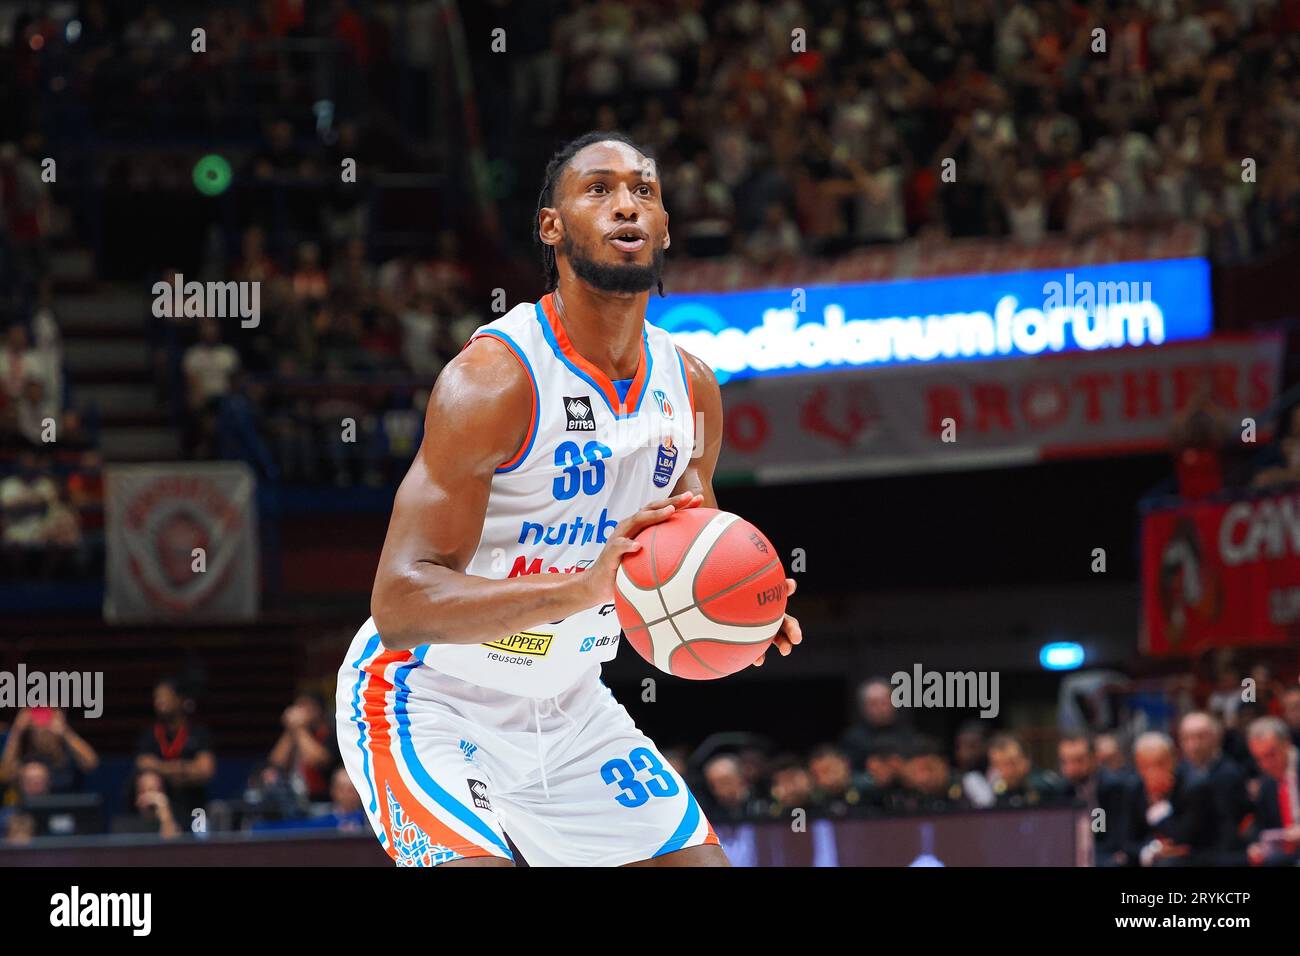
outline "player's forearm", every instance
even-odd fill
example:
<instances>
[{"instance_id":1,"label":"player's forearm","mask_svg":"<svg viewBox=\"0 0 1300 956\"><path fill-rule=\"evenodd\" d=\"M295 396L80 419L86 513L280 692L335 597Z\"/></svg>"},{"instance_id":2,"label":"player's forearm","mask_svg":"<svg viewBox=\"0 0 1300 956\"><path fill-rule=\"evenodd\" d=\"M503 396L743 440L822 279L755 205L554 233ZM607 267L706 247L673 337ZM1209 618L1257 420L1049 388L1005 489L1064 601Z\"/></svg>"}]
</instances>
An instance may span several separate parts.
<instances>
[{"instance_id":1,"label":"player's forearm","mask_svg":"<svg viewBox=\"0 0 1300 956\"><path fill-rule=\"evenodd\" d=\"M537 574L505 579L491 579L459 572L438 565L424 564L406 574L377 580L372 600L372 615L385 648L400 651L425 644L476 644L495 640L547 621L556 621L600 603L580 572Z\"/></svg>"}]
</instances>

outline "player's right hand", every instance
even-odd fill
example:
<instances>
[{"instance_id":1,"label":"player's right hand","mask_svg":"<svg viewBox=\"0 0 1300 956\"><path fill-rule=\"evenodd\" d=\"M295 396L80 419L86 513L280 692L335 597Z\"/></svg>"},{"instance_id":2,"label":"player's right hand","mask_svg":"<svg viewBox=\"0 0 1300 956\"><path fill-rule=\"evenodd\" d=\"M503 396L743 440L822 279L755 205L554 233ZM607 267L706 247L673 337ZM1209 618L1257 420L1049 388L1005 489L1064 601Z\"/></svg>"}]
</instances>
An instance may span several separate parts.
<instances>
[{"instance_id":1,"label":"player's right hand","mask_svg":"<svg viewBox=\"0 0 1300 956\"><path fill-rule=\"evenodd\" d=\"M594 564L578 576L582 585L590 589L591 605L613 602L616 572L623 557L639 550L642 546L633 539L646 528L665 520L677 511L697 507L704 502L703 495L687 491L668 499L651 502L616 526Z\"/></svg>"}]
</instances>

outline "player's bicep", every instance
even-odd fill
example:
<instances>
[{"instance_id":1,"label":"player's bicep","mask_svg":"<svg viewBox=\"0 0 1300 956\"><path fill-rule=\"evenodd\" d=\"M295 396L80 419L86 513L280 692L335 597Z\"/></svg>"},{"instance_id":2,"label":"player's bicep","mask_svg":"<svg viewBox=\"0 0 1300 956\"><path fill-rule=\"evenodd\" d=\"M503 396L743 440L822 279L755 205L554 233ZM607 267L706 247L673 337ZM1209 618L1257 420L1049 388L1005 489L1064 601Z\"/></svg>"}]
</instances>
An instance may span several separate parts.
<instances>
[{"instance_id":1,"label":"player's bicep","mask_svg":"<svg viewBox=\"0 0 1300 956\"><path fill-rule=\"evenodd\" d=\"M700 359L682 350L684 363L690 383L694 407L695 446L686 469L674 489L674 494L690 491L703 495L705 507L717 507L712 483L723 440L723 409L720 389L712 369Z\"/></svg>"},{"instance_id":2,"label":"player's bicep","mask_svg":"<svg viewBox=\"0 0 1300 956\"><path fill-rule=\"evenodd\" d=\"M381 573L409 573L414 565L428 562L461 571L468 564L481 536L493 476L498 465L513 457L527 430L531 411L531 388L519 367L500 344L475 343L444 369L430 397L424 437L419 451L397 493L381 562Z\"/></svg>"},{"instance_id":3,"label":"player's bicep","mask_svg":"<svg viewBox=\"0 0 1300 956\"><path fill-rule=\"evenodd\" d=\"M437 454L437 446L428 447L432 437L426 432L425 442L398 489L381 560L381 569L407 569L419 562L439 564L461 571L469 560L480 535L490 489L491 471L471 468L464 459L430 462Z\"/></svg>"}]
</instances>

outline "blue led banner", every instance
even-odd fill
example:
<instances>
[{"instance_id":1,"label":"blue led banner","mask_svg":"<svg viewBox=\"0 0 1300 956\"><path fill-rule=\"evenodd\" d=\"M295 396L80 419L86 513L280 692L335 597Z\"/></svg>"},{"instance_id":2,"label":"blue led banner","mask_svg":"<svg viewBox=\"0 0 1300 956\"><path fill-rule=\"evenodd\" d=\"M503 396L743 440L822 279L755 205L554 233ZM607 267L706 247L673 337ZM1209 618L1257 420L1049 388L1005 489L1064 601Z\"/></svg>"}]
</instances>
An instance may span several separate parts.
<instances>
[{"instance_id":1,"label":"blue led banner","mask_svg":"<svg viewBox=\"0 0 1300 956\"><path fill-rule=\"evenodd\" d=\"M679 344L711 365L721 381L815 370L1028 356L1140 346L1207 338L1212 321L1208 262L1202 259L1153 260L1049 270L882 282L650 297L647 319L672 333Z\"/></svg>"}]
</instances>

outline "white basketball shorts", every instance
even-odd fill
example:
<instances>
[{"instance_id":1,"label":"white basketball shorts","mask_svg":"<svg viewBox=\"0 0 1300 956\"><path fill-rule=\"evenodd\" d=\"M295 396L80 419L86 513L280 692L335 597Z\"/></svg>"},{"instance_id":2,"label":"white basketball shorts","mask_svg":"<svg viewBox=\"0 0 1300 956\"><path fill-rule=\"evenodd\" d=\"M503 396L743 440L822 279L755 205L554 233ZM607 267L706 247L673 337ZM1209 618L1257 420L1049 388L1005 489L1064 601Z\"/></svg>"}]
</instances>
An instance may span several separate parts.
<instances>
[{"instance_id":1,"label":"white basketball shorts","mask_svg":"<svg viewBox=\"0 0 1300 956\"><path fill-rule=\"evenodd\" d=\"M492 690L433 670L410 651L386 651L371 626L358 633L340 670L337 692L338 739L344 762L382 846L399 866L436 865L454 860L490 856L513 859L506 833L530 866L612 866L648 859L699 844L718 844L717 837L684 781L642 732L600 679L599 666L557 697L538 699Z\"/></svg>"}]
</instances>

